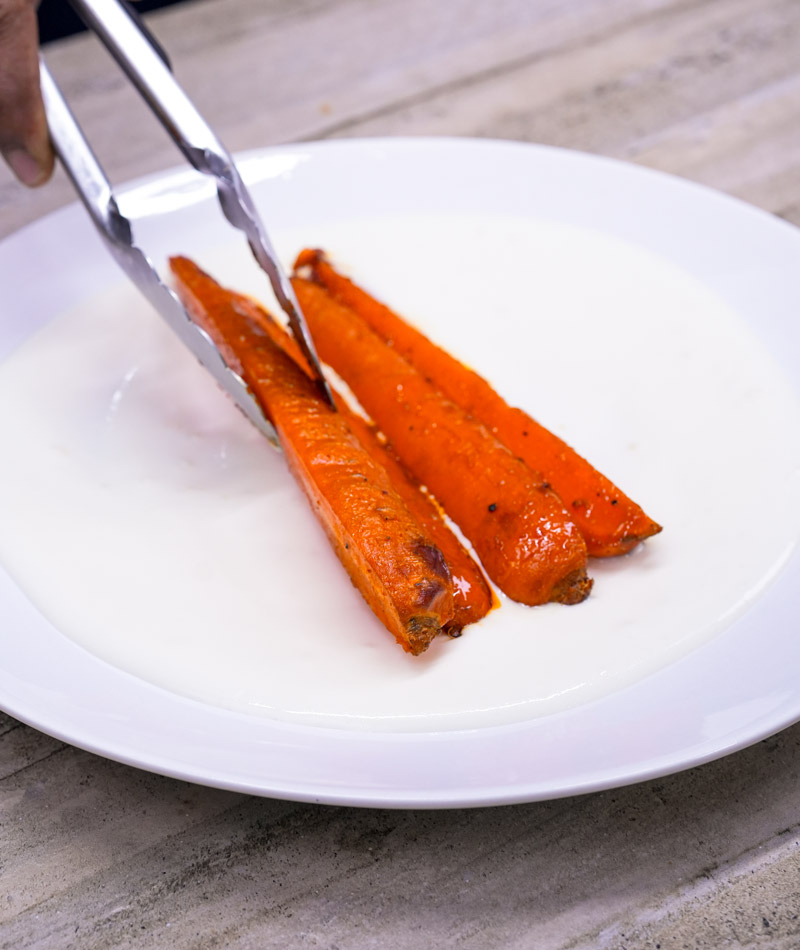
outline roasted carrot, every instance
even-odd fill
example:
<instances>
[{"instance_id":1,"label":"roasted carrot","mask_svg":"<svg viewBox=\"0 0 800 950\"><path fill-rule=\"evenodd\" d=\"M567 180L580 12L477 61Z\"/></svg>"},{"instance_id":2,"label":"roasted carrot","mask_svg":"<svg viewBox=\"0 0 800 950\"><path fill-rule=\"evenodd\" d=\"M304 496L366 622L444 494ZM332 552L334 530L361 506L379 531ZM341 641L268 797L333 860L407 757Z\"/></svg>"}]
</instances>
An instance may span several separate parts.
<instances>
[{"instance_id":1,"label":"roasted carrot","mask_svg":"<svg viewBox=\"0 0 800 950\"><path fill-rule=\"evenodd\" d=\"M425 493L374 425L352 411L343 398L334 390L337 407L362 445L387 472L394 487L422 527L441 551L451 573L454 591L454 616L444 627L449 636L457 636L464 627L481 619L492 609L494 600L491 589L481 569L447 524L434 500ZM251 298L231 293L232 304L241 315L267 331L273 341L310 375L310 370L302 352L294 339L272 315Z\"/></svg>"},{"instance_id":2,"label":"roasted carrot","mask_svg":"<svg viewBox=\"0 0 800 950\"><path fill-rule=\"evenodd\" d=\"M336 400L340 410L346 417L351 429L364 447L387 471L395 488L413 514L443 554L450 571L454 588L454 617L444 629L451 636L459 635L464 627L481 619L493 608L492 591L480 568L444 520L435 502L421 488L389 444L382 443L377 428L347 408L341 401Z\"/></svg>"},{"instance_id":3,"label":"roasted carrot","mask_svg":"<svg viewBox=\"0 0 800 950\"><path fill-rule=\"evenodd\" d=\"M371 608L405 650L415 655L423 652L453 615L452 582L443 555L418 524L392 486L386 472L365 451L350 430L343 416L329 408L310 379L265 333L252 325L232 304L231 295L186 258L174 258L170 261L181 298L194 319L211 335L233 367L240 372L274 424L292 472L304 490L343 565Z\"/></svg>"},{"instance_id":4,"label":"roasted carrot","mask_svg":"<svg viewBox=\"0 0 800 950\"><path fill-rule=\"evenodd\" d=\"M624 554L645 539L661 531L661 527L607 478L563 441L520 409L509 406L484 379L431 341L397 314L333 268L321 251L305 250L298 257L295 267L309 267L312 278L323 286L339 301L357 312L380 337L388 342L451 399L482 422L515 454L536 470L542 472L564 502L585 540L590 555L602 557Z\"/></svg>"},{"instance_id":5,"label":"roasted carrot","mask_svg":"<svg viewBox=\"0 0 800 950\"><path fill-rule=\"evenodd\" d=\"M552 601L576 603L586 598L592 585L586 575L587 552L583 538L548 483L508 450L487 429L439 391L403 357L383 342L355 313L335 300L320 285L295 277L293 284L321 357L342 376L416 478L430 490L470 540L490 578L511 598L531 606Z\"/></svg>"}]
</instances>

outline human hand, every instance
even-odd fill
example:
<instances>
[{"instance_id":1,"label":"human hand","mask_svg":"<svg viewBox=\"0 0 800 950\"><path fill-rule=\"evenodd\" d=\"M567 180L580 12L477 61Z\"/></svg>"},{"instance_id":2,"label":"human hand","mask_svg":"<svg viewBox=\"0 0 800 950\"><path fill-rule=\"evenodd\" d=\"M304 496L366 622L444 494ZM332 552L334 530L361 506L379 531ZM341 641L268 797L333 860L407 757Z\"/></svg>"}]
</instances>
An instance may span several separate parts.
<instances>
[{"instance_id":1,"label":"human hand","mask_svg":"<svg viewBox=\"0 0 800 950\"><path fill-rule=\"evenodd\" d=\"M43 184L51 177L54 161L39 85L38 33L36 17L37 0L0 0L0 152L18 179L25 185L36 186Z\"/></svg>"}]
</instances>

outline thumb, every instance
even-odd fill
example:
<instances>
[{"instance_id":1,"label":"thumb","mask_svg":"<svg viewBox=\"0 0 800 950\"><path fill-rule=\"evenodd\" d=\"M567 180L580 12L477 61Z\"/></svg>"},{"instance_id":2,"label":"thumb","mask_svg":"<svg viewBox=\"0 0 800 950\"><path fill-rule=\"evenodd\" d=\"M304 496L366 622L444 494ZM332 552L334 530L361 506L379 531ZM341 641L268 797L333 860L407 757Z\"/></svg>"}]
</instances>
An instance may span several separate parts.
<instances>
[{"instance_id":1,"label":"thumb","mask_svg":"<svg viewBox=\"0 0 800 950\"><path fill-rule=\"evenodd\" d=\"M47 124L39 87L38 33L34 0L0 0L0 152L20 181L30 186L41 185L51 176L54 158L47 130Z\"/></svg>"}]
</instances>

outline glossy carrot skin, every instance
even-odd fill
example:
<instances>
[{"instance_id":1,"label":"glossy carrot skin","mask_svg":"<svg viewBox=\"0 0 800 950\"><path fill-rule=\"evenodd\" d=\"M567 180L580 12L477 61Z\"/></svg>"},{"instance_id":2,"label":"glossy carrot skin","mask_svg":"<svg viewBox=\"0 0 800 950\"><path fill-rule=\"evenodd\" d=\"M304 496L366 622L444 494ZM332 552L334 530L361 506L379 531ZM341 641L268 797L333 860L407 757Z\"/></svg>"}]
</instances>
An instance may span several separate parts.
<instances>
[{"instance_id":1,"label":"glossy carrot skin","mask_svg":"<svg viewBox=\"0 0 800 950\"><path fill-rule=\"evenodd\" d=\"M392 348L387 346L353 311L334 300L320 285L296 277L293 284L321 357L342 376L419 482L427 486L469 539L491 579L512 599L531 606L548 602L577 603L587 596L592 585L586 575L587 552L583 538L549 485L494 438L488 430L440 392Z\"/></svg>"},{"instance_id":2,"label":"glossy carrot skin","mask_svg":"<svg viewBox=\"0 0 800 950\"><path fill-rule=\"evenodd\" d=\"M516 455L544 475L564 502L585 540L590 555L600 557L622 555L662 529L640 507L568 445L520 409L509 406L484 379L435 344L390 309L333 268L320 251L304 250L298 258L295 267L309 267L313 279L324 287L338 300L358 313L381 338L388 342L451 399L482 422Z\"/></svg>"},{"instance_id":3,"label":"glossy carrot skin","mask_svg":"<svg viewBox=\"0 0 800 950\"><path fill-rule=\"evenodd\" d=\"M375 426L352 411L342 398L334 391L337 407L362 445L387 472L395 489L423 528L443 554L453 580L454 606L453 618L445 625L445 632L451 636L459 635L464 627L482 619L494 607L494 598L490 587L481 569L447 524L434 500L425 493L389 445L380 438L379 432ZM273 341L310 375L310 370L303 354L293 337L277 322L271 314L250 298L240 296L235 299L237 310L267 331Z\"/></svg>"},{"instance_id":4,"label":"glossy carrot skin","mask_svg":"<svg viewBox=\"0 0 800 950\"><path fill-rule=\"evenodd\" d=\"M365 451L350 430L343 416L329 408L310 379L263 331L253 326L234 306L233 296L186 258L173 258L170 263L182 299L194 319L210 334L234 368L238 369L274 424L291 469L303 489L343 565L371 608L406 651L420 655L453 616L453 585L442 554L418 524L392 486L386 473Z\"/></svg>"}]
</instances>

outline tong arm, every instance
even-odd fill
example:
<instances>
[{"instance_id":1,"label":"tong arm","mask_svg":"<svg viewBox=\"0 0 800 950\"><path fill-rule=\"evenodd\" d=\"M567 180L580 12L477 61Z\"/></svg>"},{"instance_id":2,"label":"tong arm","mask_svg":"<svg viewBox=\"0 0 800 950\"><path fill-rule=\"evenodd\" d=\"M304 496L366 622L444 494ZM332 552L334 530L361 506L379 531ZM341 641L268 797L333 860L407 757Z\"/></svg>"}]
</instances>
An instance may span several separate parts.
<instances>
[{"instance_id":1,"label":"tong arm","mask_svg":"<svg viewBox=\"0 0 800 950\"><path fill-rule=\"evenodd\" d=\"M189 316L177 296L162 282L156 269L148 258L135 243L130 222L120 211L109 181L44 61L40 59L40 82L53 146L98 231L115 260L183 342L210 372L252 423L278 447L275 430L240 376L228 367L212 340Z\"/></svg>"},{"instance_id":2,"label":"tong arm","mask_svg":"<svg viewBox=\"0 0 800 950\"><path fill-rule=\"evenodd\" d=\"M174 78L162 53L137 23L137 19L116 0L70 0L73 7L100 39L154 112L188 161L196 170L215 179L218 197L223 213L231 225L243 232L258 263L267 275L279 304L287 315L293 333L313 371L319 387L329 404L335 409L332 394L325 378L306 323L290 282L281 267L270 239L232 157Z\"/></svg>"}]
</instances>

